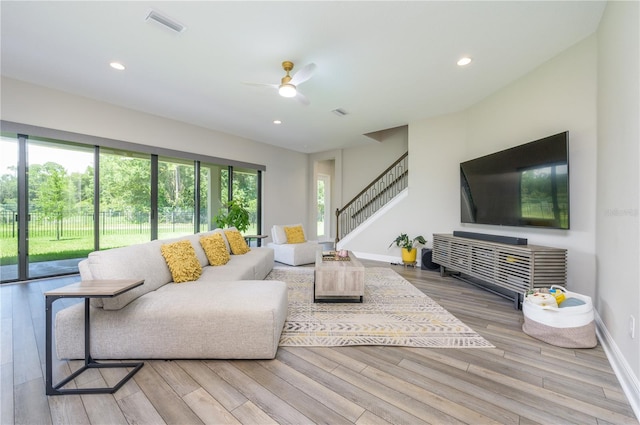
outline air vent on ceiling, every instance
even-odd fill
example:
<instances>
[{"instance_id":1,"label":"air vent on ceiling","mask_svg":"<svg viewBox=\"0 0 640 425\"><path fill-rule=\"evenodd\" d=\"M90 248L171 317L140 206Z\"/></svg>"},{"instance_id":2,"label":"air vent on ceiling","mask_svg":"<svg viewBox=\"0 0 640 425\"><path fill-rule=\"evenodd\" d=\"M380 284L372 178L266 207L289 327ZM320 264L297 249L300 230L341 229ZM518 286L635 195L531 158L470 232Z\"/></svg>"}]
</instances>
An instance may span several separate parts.
<instances>
[{"instance_id":1,"label":"air vent on ceiling","mask_svg":"<svg viewBox=\"0 0 640 425\"><path fill-rule=\"evenodd\" d=\"M331 111L336 115L341 117L346 115L348 114L345 110L341 108L338 108Z\"/></svg>"},{"instance_id":2,"label":"air vent on ceiling","mask_svg":"<svg viewBox=\"0 0 640 425\"><path fill-rule=\"evenodd\" d=\"M147 21L152 20L166 27L171 30L179 33L185 30L186 28L185 26L165 16L164 16L157 12L152 10L149 13L146 18Z\"/></svg>"}]
</instances>

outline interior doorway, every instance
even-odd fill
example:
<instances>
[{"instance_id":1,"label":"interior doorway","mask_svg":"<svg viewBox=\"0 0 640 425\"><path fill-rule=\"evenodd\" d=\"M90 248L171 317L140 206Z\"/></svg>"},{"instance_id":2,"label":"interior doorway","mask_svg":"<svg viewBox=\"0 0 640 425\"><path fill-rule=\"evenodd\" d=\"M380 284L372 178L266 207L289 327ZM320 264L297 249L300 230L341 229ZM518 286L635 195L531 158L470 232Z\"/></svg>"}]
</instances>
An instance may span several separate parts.
<instances>
[{"instance_id":1,"label":"interior doorway","mask_svg":"<svg viewBox=\"0 0 640 425\"><path fill-rule=\"evenodd\" d=\"M308 212L309 230L309 238L318 240L328 250L333 249L333 244L335 240L336 228L336 220L335 211L341 200L340 195L341 193L340 152L325 152L313 158L313 162L312 175L309 176L309 193L311 193Z\"/></svg>"}]
</instances>

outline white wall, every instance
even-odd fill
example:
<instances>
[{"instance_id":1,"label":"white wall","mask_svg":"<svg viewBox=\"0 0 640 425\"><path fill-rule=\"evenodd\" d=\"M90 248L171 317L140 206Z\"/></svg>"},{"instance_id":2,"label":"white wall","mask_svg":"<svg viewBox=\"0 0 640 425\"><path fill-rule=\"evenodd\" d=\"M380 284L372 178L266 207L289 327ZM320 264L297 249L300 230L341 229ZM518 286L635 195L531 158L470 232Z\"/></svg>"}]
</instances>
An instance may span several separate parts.
<instances>
[{"instance_id":1,"label":"white wall","mask_svg":"<svg viewBox=\"0 0 640 425\"><path fill-rule=\"evenodd\" d=\"M351 250L361 257L383 261L400 262L400 248L394 246L389 248L390 243L401 233L407 233L412 239L421 234L428 240L427 246L431 245L432 234L448 232L459 222L459 189L452 191L446 181L458 184L459 174L457 165L464 149L463 143L467 130L459 124L465 121L465 113L458 113L410 124L408 133L409 151L409 182L406 196L402 198L380 217L371 221L366 229L354 237L345 238L343 248ZM350 164L345 164L345 169L350 168ZM456 210L451 210L451 205L455 205Z\"/></svg>"},{"instance_id":2,"label":"white wall","mask_svg":"<svg viewBox=\"0 0 640 425\"><path fill-rule=\"evenodd\" d=\"M304 221L309 203L307 187L308 170L307 155L283 149L227 134L119 107L7 78L2 78L1 111L3 120L136 143L265 165L263 192L263 231L268 232L272 224Z\"/></svg>"},{"instance_id":3,"label":"white wall","mask_svg":"<svg viewBox=\"0 0 640 425\"><path fill-rule=\"evenodd\" d=\"M400 232L408 232L410 236L421 234L431 241L433 233L450 233L457 230L526 237L530 243L568 249L569 289L595 296L595 251L596 81L597 41L595 36L591 36L535 70L463 112L412 122L409 126L409 196L362 234L345 247L373 259L391 255L400 256L399 250L388 250L386 240L393 240ZM570 171L571 231L477 225L464 225L460 223L459 162L558 133L567 129L570 133ZM379 239L375 242L370 232L375 232Z\"/></svg>"},{"instance_id":4,"label":"white wall","mask_svg":"<svg viewBox=\"0 0 640 425\"><path fill-rule=\"evenodd\" d=\"M638 386L640 374L640 304L639 197L640 179L638 170L640 150L640 87L639 83L640 67L640 35L639 24L640 8L638 2L609 2L599 28L598 94L597 199L596 211L597 281L596 305L599 315L615 345L628 364L620 367L629 367L634 378L629 378L628 386L635 387L636 414L640 416L640 392ZM629 335L629 320L632 315L636 321L635 339Z\"/></svg>"},{"instance_id":5,"label":"white wall","mask_svg":"<svg viewBox=\"0 0 640 425\"><path fill-rule=\"evenodd\" d=\"M408 196L397 203L394 208L343 246L366 258L383 259L389 255L388 244L399 232L409 232L410 236L463 230L528 238L530 243L568 249L568 289L592 296L601 323L600 330L607 338L601 340L636 413L640 417L638 378L640 374L640 344L639 159L640 127L639 2L609 2L598 33L573 46L530 73L463 112L409 123L410 178ZM570 187L571 229L567 231L478 225L461 225L460 220L458 163L566 130L570 131ZM629 316L636 318L635 339L629 335Z\"/></svg>"},{"instance_id":6,"label":"white wall","mask_svg":"<svg viewBox=\"0 0 640 425\"><path fill-rule=\"evenodd\" d=\"M344 206L402 155L408 151L408 126L402 126L378 132L379 141L372 139L368 145L359 147L328 151L310 155L310 163L315 173L311 176L310 191L315 192L315 183L317 171L317 162L329 160L334 160L334 172L332 188L332 195L333 211ZM335 213L332 213L331 232L331 239L335 239L336 231ZM369 247L378 245L378 242L370 243L360 240L359 246ZM315 200L310 200L313 204L313 211L309 218L310 223L315 217L315 212L316 205ZM367 231L365 238L375 240L377 236ZM343 166L346 162L349 166Z\"/></svg>"},{"instance_id":7,"label":"white wall","mask_svg":"<svg viewBox=\"0 0 640 425\"><path fill-rule=\"evenodd\" d=\"M339 207L343 206L352 199L365 187L408 150L408 144L407 127L403 126L394 129L390 129L383 133L385 137L380 142L372 139L370 143L364 146L346 149L343 150L343 163L348 165L343 168L342 190L343 198Z\"/></svg>"},{"instance_id":8,"label":"white wall","mask_svg":"<svg viewBox=\"0 0 640 425\"><path fill-rule=\"evenodd\" d=\"M568 249L568 289L594 297L595 293L595 236L596 126L597 40L595 36L591 36L524 77L469 109L466 124L467 132L465 154L460 160L466 160L568 130L569 134L570 206L570 231L464 224L458 224L456 228L484 233L526 237L531 244L544 245ZM457 180L451 187L459 187Z\"/></svg>"}]
</instances>

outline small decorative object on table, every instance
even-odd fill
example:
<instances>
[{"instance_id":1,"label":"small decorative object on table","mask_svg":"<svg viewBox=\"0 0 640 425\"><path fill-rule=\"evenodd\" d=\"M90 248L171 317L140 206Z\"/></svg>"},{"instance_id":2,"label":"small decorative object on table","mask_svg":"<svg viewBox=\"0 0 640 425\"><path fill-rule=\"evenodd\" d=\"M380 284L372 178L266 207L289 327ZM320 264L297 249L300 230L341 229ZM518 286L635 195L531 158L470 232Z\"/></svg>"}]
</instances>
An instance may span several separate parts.
<instances>
[{"instance_id":1,"label":"small decorative object on table","mask_svg":"<svg viewBox=\"0 0 640 425\"><path fill-rule=\"evenodd\" d=\"M342 250L338 251L323 251L322 254L322 261L348 261L352 260L350 258L347 250Z\"/></svg>"}]
</instances>

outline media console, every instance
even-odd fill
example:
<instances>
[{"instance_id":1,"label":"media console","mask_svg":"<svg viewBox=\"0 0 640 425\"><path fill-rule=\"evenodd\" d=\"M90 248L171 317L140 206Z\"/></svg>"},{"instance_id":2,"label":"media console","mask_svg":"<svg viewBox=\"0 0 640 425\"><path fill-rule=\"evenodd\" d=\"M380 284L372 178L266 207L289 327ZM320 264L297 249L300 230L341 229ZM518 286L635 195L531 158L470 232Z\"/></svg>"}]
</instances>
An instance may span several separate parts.
<instances>
[{"instance_id":1,"label":"media console","mask_svg":"<svg viewBox=\"0 0 640 425\"><path fill-rule=\"evenodd\" d=\"M456 273L452 276L513 300L515 308L520 308L524 293L530 289L555 285L566 286L567 276L567 250L563 249L532 245L505 244L478 239L472 239L445 234L433 234L433 262L440 264L441 275Z\"/></svg>"}]
</instances>

